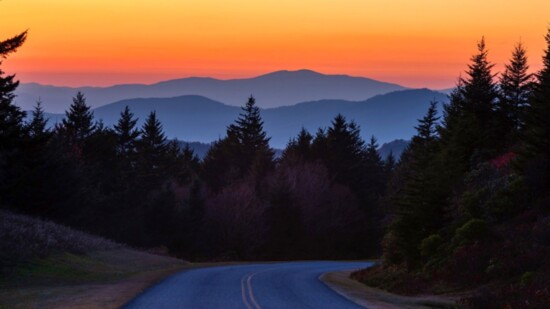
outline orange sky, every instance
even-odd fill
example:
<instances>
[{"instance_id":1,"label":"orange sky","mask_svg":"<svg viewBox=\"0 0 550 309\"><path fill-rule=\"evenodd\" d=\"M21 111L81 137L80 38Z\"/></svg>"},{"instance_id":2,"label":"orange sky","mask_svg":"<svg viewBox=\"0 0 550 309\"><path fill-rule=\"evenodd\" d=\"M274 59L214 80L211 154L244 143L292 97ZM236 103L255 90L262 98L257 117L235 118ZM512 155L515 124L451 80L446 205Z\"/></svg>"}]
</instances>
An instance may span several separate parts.
<instances>
[{"instance_id":1,"label":"orange sky","mask_svg":"<svg viewBox=\"0 0 550 309\"><path fill-rule=\"evenodd\" d=\"M444 88L453 86L459 74L465 69L477 41L484 35L490 52L490 59L499 65L507 61L514 44L520 39L527 48L532 69L540 68L540 58L545 45L544 36L550 23L550 1L546 0L322 0L159 0L155 1L135 0L2 0L0 4L0 38L4 39L29 28L28 42L2 65L8 73L16 72L21 81L60 85L108 85L116 83L149 83L166 79L191 76L209 76L221 78L248 77L276 70L306 68L322 72L364 76L414 87Z\"/></svg>"}]
</instances>

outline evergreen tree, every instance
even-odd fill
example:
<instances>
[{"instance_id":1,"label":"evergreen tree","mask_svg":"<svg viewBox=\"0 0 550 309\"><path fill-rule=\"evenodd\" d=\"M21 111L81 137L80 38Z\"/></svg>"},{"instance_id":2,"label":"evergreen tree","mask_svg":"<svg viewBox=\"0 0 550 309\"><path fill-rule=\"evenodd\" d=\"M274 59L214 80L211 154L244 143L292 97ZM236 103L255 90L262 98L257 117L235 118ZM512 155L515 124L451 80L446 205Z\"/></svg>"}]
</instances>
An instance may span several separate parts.
<instances>
[{"instance_id":1,"label":"evergreen tree","mask_svg":"<svg viewBox=\"0 0 550 309\"><path fill-rule=\"evenodd\" d=\"M69 110L65 112L65 117L62 121L61 129L71 146L82 148L87 138L93 133L96 128L96 126L93 121L94 116L90 106L86 105L86 99L83 93L78 92L74 98Z\"/></svg>"},{"instance_id":2,"label":"evergreen tree","mask_svg":"<svg viewBox=\"0 0 550 309\"><path fill-rule=\"evenodd\" d=\"M520 155L520 161L526 164L536 165L539 167L532 167L531 170L537 170L542 176L540 180L544 183L542 186L550 185L550 94L550 27L546 36L547 46L543 58L543 68L537 75L537 82L534 86L534 93L527 113L524 138L524 145Z\"/></svg>"},{"instance_id":3,"label":"evergreen tree","mask_svg":"<svg viewBox=\"0 0 550 309\"><path fill-rule=\"evenodd\" d=\"M19 144L20 140L25 134L25 130L23 122L26 113L13 103L15 96L14 92L20 83L14 79L16 75L6 75L0 68L0 151L11 151ZM0 66L3 60L10 54L16 51L25 41L28 33L26 31L9 39L0 42Z\"/></svg>"},{"instance_id":4,"label":"evergreen tree","mask_svg":"<svg viewBox=\"0 0 550 309\"><path fill-rule=\"evenodd\" d=\"M33 118L32 119L28 126L30 136L34 138L39 138L50 135L49 129L47 129L47 125L48 119L45 118L41 100L38 100L32 114Z\"/></svg>"},{"instance_id":5,"label":"evergreen tree","mask_svg":"<svg viewBox=\"0 0 550 309\"><path fill-rule=\"evenodd\" d=\"M386 179L390 179L389 178L391 174L394 170L397 163L394 154L393 156L393 151L390 151L390 152L384 161L384 168L386 175Z\"/></svg>"},{"instance_id":6,"label":"evergreen tree","mask_svg":"<svg viewBox=\"0 0 550 309\"><path fill-rule=\"evenodd\" d=\"M382 160L378 152L378 148L379 146L375 137L376 136L371 136L369 143L366 148L366 159L368 163L377 166L382 166Z\"/></svg>"},{"instance_id":7,"label":"evergreen tree","mask_svg":"<svg viewBox=\"0 0 550 309\"><path fill-rule=\"evenodd\" d=\"M505 71L501 76L500 81L500 97L498 109L502 116L503 134L508 140L509 143L513 143L517 139L520 132L523 128L525 124L525 114L528 107L532 91L533 81L532 74L527 73L529 68L527 61L526 51L520 42L515 47L509 64L506 64Z\"/></svg>"},{"instance_id":8,"label":"evergreen tree","mask_svg":"<svg viewBox=\"0 0 550 309\"><path fill-rule=\"evenodd\" d=\"M330 126L324 136L320 130L317 137L314 141L315 148L318 148L317 153L329 170L335 181L342 184L346 184L361 183L362 178L360 174L364 172L365 162L365 145L360 136L360 130L354 122L348 123L343 115L339 114L333 119L331 128Z\"/></svg>"},{"instance_id":9,"label":"evergreen tree","mask_svg":"<svg viewBox=\"0 0 550 309\"><path fill-rule=\"evenodd\" d=\"M359 127L353 122L348 123L343 115L338 115L333 119L331 127L325 131L321 129L317 132L316 136L312 143L312 156L313 160L319 160L326 166L333 181L340 184L348 186L359 199L365 210L372 209L384 190L383 163L377 151L376 138L371 139L371 143L367 146L361 137Z\"/></svg>"},{"instance_id":10,"label":"evergreen tree","mask_svg":"<svg viewBox=\"0 0 550 309\"><path fill-rule=\"evenodd\" d=\"M372 135L371 138L366 148L365 158L366 170L367 174L365 175L366 179L365 191L368 193L368 200L372 203L377 202L384 193L387 180L387 175L384 170L384 163L378 152L379 145L378 147L377 139Z\"/></svg>"},{"instance_id":11,"label":"evergreen tree","mask_svg":"<svg viewBox=\"0 0 550 309\"><path fill-rule=\"evenodd\" d=\"M457 180L468 170L479 163L493 157L503 149L503 142L498 129L498 118L495 110L498 94L491 70L494 66L487 59L487 52L483 38L478 44L478 53L471 58L472 63L468 66L467 77L459 79L457 87L450 96L450 103L445 106L443 126L439 130L441 135L443 150L443 155L449 168L446 172L449 179Z\"/></svg>"},{"instance_id":12,"label":"evergreen tree","mask_svg":"<svg viewBox=\"0 0 550 309\"><path fill-rule=\"evenodd\" d=\"M440 184L441 174L436 157L438 150L438 140L436 129L438 119L437 114L437 102L432 102L425 116L421 119L416 127L417 133L403 154L398 169L399 177L403 179L398 188L391 190L395 194L392 198L397 205L397 215L390 227L391 238L387 236L384 253L389 262L396 263L405 262L409 269L416 268L421 258L419 247L421 241L439 228L443 220L445 196Z\"/></svg>"},{"instance_id":13,"label":"evergreen tree","mask_svg":"<svg viewBox=\"0 0 550 309\"><path fill-rule=\"evenodd\" d=\"M117 153L123 158L131 161L136 152L136 147L137 141L141 133L136 127L138 119L134 118L134 114L130 110L128 106L125 106L124 112L121 112L120 117L118 121L114 126L114 130L117 136Z\"/></svg>"},{"instance_id":14,"label":"evergreen tree","mask_svg":"<svg viewBox=\"0 0 550 309\"><path fill-rule=\"evenodd\" d=\"M138 152L141 162L140 161L142 170L147 175L155 174L156 176L160 176L160 169L164 161L168 148L167 139L163 131L162 123L156 118L156 112L152 111L147 118L142 128L142 134L138 144Z\"/></svg>"},{"instance_id":15,"label":"evergreen tree","mask_svg":"<svg viewBox=\"0 0 550 309\"><path fill-rule=\"evenodd\" d=\"M253 165L257 165L262 170L266 170L272 167L274 151L269 146L269 139L263 128L263 122L260 115L260 110L255 104L255 99L251 96L242 110L243 110L236 122L228 127L227 132L227 136L235 136L238 144L240 154L242 156L238 165L243 173Z\"/></svg>"},{"instance_id":16,"label":"evergreen tree","mask_svg":"<svg viewBox=\"0 0 550 309\"><path fill-rule=\"evenodd\" d=\"M313 137L306 129L302 127L297 137L290 140L285 149L282 156L282 161L293 160L304 161L308 161L312 159L312 145Z\"/></svg>"},{"instance_id":17,"label":"evergreen tree","mask_svg":"<svg viewBox=\"0 0 550 309\"><path fill-rule=\"evenodd\" d=\"M203 173L209 186L213 189L217 190L230 182L248 175L256 176L261 178L268 171L274 167L273 157L275 152L269 147L269 139L264 130L259 108L255 104L255 99L251 96L246 104L242 109L243 111L239 116L235 123L228 127L226 137L214 143L208 152L204 160L204 169Z\"/></svg>"},{"instance_id":18,"label":"evergreen tree","mask_svg":"<svg viewBox=\"0 0 550 309\"><path fill-rule=\"evenodd\" d=\"M20 190L21 184L24 179L24 168L21 164L22 142L27 135L26 129L23 122L26 113L13 103L15 97L14 93L19 84L15 79L15 75L5 75L4 71L0 68L0 206L14 206L17 202L15 197ZM0 65L2 64L2 60L15 51L26 41L27 31L8 39L0 42Z\"/></svg>"}]
</instances>

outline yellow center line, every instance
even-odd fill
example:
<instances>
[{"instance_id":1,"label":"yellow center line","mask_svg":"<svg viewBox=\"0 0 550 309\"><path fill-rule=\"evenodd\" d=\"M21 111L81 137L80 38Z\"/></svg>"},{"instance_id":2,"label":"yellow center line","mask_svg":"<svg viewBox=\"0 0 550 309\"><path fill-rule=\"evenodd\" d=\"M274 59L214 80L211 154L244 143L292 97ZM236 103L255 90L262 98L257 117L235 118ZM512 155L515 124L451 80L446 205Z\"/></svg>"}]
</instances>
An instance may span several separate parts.
<instances>
[{"instance_id":1,"label":"yellow center line","mask_svg":"<svg viewBox=\"0 0 550 309\"><path fill-rule=\"evenodd\" d=\"M250 303L247 298L247 293L248 291L245 286L245 283L247 275L246 275L241 278L241 294L243 302L247 308L248 309L254 309L254 308Z\"/></svg>"},{"instance_id":2,"label":"yellow center line","mask_svg":"<svg viewBox=\"0 0 550 309\"><path fill-rule=\"evenodd\" d=\"M257 302L254 296L252 287L251 282L252 278L258 273L256 272L248 277L247 282L250 299L253 304L256 308L257 309L261 309L261 307Z\"/></svg>"},{"instance_id":3,"label":"yellow center line","mask_svg":"<svg viewBox=\"0 0 550 309\"><path fill-rule=\"evenodd\" d=\"M269 269L261 271L250 273L247 274L241 278L241 286L242 298L244 303L248 309L262 309L262 308L259 304L255 298L251 282L252 279L255 275L271 270Z\"/></svg>"}]
</instances>

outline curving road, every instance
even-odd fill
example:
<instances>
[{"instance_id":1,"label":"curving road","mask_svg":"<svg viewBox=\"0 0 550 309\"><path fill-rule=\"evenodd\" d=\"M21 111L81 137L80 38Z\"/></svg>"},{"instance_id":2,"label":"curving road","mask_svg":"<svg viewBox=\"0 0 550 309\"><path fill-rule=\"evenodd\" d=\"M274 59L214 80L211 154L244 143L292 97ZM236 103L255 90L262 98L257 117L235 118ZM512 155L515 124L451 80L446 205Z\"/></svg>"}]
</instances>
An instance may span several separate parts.
<instances>
[{"instance_id":1,"label":"curving road","mask_svg":"<svg viewBox=\"0 0 550 309\"><path fill-rule=\"evenodd\" d=\"M363 308L338 294L328 287L317 278L325 272L365 268L373 265L368 262L347 262L319 261L317 262L295 262L268 264L258 264L202 268L185 271L169 277L160 283L147 290L129 303L124 308L128 309L145 308L238 308L248 309L271 308Z\"/></svg>"}]
</instances>

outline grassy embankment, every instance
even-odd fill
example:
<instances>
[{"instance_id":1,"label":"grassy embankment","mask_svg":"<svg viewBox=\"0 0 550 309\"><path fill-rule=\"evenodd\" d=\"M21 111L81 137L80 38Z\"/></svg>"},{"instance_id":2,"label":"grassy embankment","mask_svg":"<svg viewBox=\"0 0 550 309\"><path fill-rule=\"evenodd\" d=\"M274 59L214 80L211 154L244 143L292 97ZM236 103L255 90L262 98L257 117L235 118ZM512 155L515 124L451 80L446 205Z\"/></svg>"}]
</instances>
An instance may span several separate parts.
<instances>
[{"instance_id":1,"label":"grassy embankment","mask_svg":"<svg viewBox=\"0 0 550 309\"><path fill-rule=\"evenodd\" d=\"M170 274L195 265L173 258L135 250L102 238L93 236L50 222L0 211L0 308L118 308L134 297L146 288Z\"/></svg>"}]
</instances>

